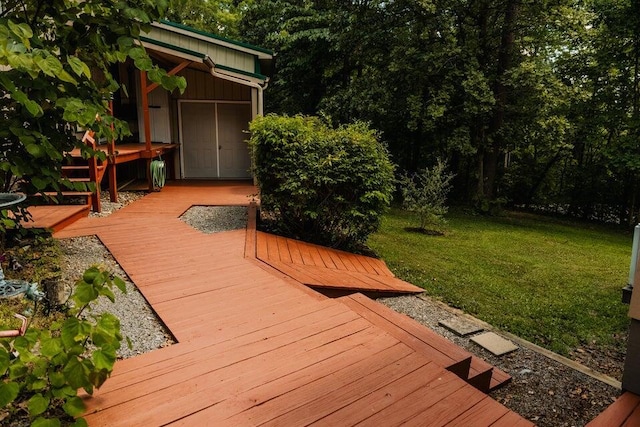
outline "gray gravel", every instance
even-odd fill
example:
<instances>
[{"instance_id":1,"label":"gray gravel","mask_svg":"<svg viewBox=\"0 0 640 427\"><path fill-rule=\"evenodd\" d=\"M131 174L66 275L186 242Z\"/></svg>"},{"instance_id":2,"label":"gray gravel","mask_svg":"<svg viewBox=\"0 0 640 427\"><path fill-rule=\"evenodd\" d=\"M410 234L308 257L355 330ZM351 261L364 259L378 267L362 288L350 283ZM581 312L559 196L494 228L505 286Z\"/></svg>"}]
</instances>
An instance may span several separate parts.
<instances>
[{"instance_id":1,"label":"gray gravel","mask_svg":"<svg viewBox=\"0 0 640 427\"><path fill-rule=\"evenodd\" d=\"M414 319L509 374L513 377L512 382L490 394L499 402L540 426L583 426L594 418L619 396L619 390L527 348L520 348L514 352L497 358L474 343L467 337L460 337L437 323L456 316L456 311L428 298L413 296L402 297L384 298L377 300L389 307Z\"/></svg>"},{"instance_id":2,"label":"gray gravel","mask_svg":"<svg viewBox=\"0 0 640 427\"><path fill-rule=\"evenodd\" d=\"M243 206L193 206L182 215L180 219L194 228L207 234L233 230L245 228L247 223L247 208Z\"/></svg>"},{"instance_id":3,"label":"gray gravel","mask_svg":"<svg viewBox=\"0 0 640 427\"><path fill-rule=\"evenodd\" d=\"M116 203L110 201L110 195L108 191L101 191L101 212L92 212L88 215L91 217L105 217L127 205L143 197L147 193L140 191L118 192L118 202Z\"/></svg>"},{"instance_id":4,"label":"gray gravel","mask_svg":"<svg viewBox=\"0 0 640 427\"><path fill-rule=\"evenodd\" d=\"M173 339L137 288L128 278L126 274L96 236L91 236L60 240L60 244L63 254L63 280L70 290L72 286L85 270L93 265L98 265L111 271L126 282L127 293L123 294L115 289L116 299L114 304L105 298L99 298L92 306L92 312L96 314L104 312L110 312L119 318L121 323L121 331L125 339L117 355L122 358L127 358L169 345L173 343ZM126 344L127 337L133 343L130 350Z\"/></svg>"},{"instance_id":5,"label":"gray gravel","mask_svg":"<svg viewBox=\"0 0 640 427\"><path fill-rule=\"evenodd\" d=\"M59 240L63 255L62 265L63 275L62 279L70 294L72 286L87 268L93 265L98 265L109 270L126 281L127 294L116 293L116 301L113 305L107 298L101 298L92 305L93 313L110 312L120 318L122 334L125 338L122 347L118 352L118 357L127 358L170 345L175 342L173 338L134 284L130 280L99 239L93 236ZM247 220L247 208L235 206L193 206L181 218L193 227L205 233L212 233L244 228ZM143 197L145 192L119 192L119 203L110 203L108 193L103 191L101 200L102 204L102 213L91 213L91 217L105 217L130 203ZM131 349L126 345L126 337L133 343Z\"/></svg>"}]
</instances>

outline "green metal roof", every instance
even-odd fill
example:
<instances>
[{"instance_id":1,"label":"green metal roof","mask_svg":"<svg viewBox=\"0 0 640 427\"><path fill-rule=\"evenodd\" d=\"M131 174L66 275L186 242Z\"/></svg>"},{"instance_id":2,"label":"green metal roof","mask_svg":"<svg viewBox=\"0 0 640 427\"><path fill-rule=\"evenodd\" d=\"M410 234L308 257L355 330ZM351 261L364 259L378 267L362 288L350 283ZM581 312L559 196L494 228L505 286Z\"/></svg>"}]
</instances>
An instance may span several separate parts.
<instances>
[{"instance_id":1,"label":"green metal roof","mask_svg":"<svg viewBox=\"0 0 640 427\"><path fill-rule=\"evenodd\" d=\"M140 39L143 42L158 46L175 52L184 54L202 59L204 59L206 55L205 54L168 43L141 36ZM215 64L215 68L217 69L251 77L261 80L266 80L267 76L258 73L254 73L231 67L220 64Z\"/></svg>"},{"instance_id":2,"label":"green metal roof","mask_svg":"<svg viewBox=\"0 0 640 427\"><path fill-rule=\"evenodd\" d=\"M184 48L171 44L146 37L141 36L140 39L141 41L159 46L168 49L193 56L203 59L206 55L202 53L191 50Z\"/></svg>"},{"instance_id":3,"label":"green metal roof","mask_svg":"<svg viewBox=\"0 0 640 427\"><path fill-rule=\"evenodd\" d=\"M222 41L237 46L242 47L273 56L274 52L268 49L242 42L226 38L215 34L200 30L181 24L165 20L160 20L160 23L177 28L207 37L216 40Z\"/></svg>"}]
</instances>

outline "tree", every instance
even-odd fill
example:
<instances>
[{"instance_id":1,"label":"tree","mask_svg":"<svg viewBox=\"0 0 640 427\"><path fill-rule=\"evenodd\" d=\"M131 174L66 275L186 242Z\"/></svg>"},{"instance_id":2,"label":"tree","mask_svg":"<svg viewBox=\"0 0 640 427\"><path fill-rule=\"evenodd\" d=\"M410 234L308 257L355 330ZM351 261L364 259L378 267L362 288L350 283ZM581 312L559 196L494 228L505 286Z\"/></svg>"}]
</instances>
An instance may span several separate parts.
<instances>
[{"instance_id":1,"label":"tree","mask_svg":"<svg viewBox=\"0 0 640 427\"><path fill-rule=\"evenodd\" d=\"M165 15L165 19L193 27L194 28L234 39L239 37L239 28L238 28L242 10L246 7L247 2L243 1L221 0L223 1L199 0L169 0L169 4Z\"/></svg>"},{"instance_id":2,"label":"tree","mask_svg":"<svg viewBox=\"0 0 640 427\"><path fill-rule=\"evenodd\" d=\"M169 90L185 90L185 79L171 76L153 64L143 48L136 41L142 32L149 29L149 23L160 18L166 6L166 1L145 2L133 7L129 2L46 0L4 1L0 16L0 89L4 95L0 97L0 187L3 191L14 190L19 183L21 189L29 194L51 189L58 191L83 185L61 178L61 167L66 154L75 147L81 148L87 156L96 155L77 139L76 134L79 128L94 130L98 136L117 139L129 133L126 123L108 115L108 101L119 86L111 72L113 64L131 59L137 68L148 72L148 77Z\"/></svg>"},{"instance_id":3,"label":"tree","mask_svg":"<svg viewBox=\"0 0 640 427\"><path fill-rule=\"evenodd\" d=\"M403 208L415 214L419 221L419 230L423 232L436 230L427 230L426 226L437 227L444 221L444 216L448 210L446 203L448 194L450 190L450 185L453 175L447 172L447 164L439 160L433 167L424 169L410 176L405 174L401 178L399 182L403 198Z\"/></svg>"},{"instance_id":4,"label":"tree","mask_svg":"<svg viewBox=\"0 0 640 427\"><path fill-rule=\"evenodd\" d=\"M382 132L395 162L403 169L414 173L441 158L447 160L455 174L451 196L463 202L476 201L478 206L493 206L502 201L528 206L551 204L584 217L610 217L613 210L628 221L640 211L639 149L640 85L640 5L638 0L546 0L538 2L519 0L397 0L335 1L269 0L248 4L240 26L242 35L252 42L264 44L278 52L278 71L269 89L268 108L275 112L325 114L338 124L363 119Z\"/></svg>"}]
</instances>

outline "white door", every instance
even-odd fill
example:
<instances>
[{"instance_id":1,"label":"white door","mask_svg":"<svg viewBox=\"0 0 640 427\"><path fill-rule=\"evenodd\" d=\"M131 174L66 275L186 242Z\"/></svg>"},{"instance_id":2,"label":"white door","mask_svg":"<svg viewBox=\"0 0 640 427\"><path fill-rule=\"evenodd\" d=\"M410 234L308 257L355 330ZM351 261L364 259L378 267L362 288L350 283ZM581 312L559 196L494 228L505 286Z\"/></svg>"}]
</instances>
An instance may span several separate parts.
<instances>
[{"instance_id":1,"label":"white door","mask_svg":"<svg viewBox=\"0 0 640 427\"><path fill-rule=\"evenodd\" d=\"M219 177L224 178L247 178L251 176L250 169L250 155L248 146L246 142L249 136L244 131L248 130L248 124L251 120L251 106L248 104L232 104L218 103L217 110L219 161L220 172Z\"/></svg>"},{"instance_id":2,"label":"white door","mask_svg":"<svg viewBox=\"0 0 640 427\"><path fill-rule=\"evenodd\" d=\"M182 149L185 178L213 178L218 177L216 133L215 104L211 103L181 103L181 117Z\"/></svg>"},{"instance_id":3,"label":"white door","mask_svg":"<svg viewBox=\"0 0 640 427\"><path fill-rule=\"evenodd\" d=\"M164 88L156 88L148 94L149 115L151 135L151 142L172 143L171 133L169 101L169 94ZM139 142L146 142L144 130L144 116L142 106L141 96L138 96L137 104L139 137ZM138 78L138 88L140 87Z\"/></svg>"}]
</instances>

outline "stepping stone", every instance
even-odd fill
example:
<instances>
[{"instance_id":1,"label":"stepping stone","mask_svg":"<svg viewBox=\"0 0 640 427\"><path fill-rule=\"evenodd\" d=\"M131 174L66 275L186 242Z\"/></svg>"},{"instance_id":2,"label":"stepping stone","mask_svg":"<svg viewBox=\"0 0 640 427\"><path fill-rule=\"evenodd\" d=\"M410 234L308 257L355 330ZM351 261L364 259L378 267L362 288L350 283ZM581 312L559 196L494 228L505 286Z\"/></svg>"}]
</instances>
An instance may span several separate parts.
<instances>
[{"instance_id":1,"label":"stepping stone","mask_svg":"<svg viewBox=\"0 0 640 427\"><path fill-rule=\"evenodd\" d=\"M450 330L460 336L465 336L482 331L484 328L473 322L463 319L459 317L453 317L448 319L437 322L442 326Z\"/></svg>"},{"instance_id":2,"label":"stepping stone","mask_svg":"<svg viewBox=\"0 0 640 427\"><path fill-rule=\"evenodd\" d=\"M472 337L470 340L484 348L496 356L500 356L509 353L518 349L518 347L512 342L492 332L488 332Z\"/></svg>"}]
</instances>

